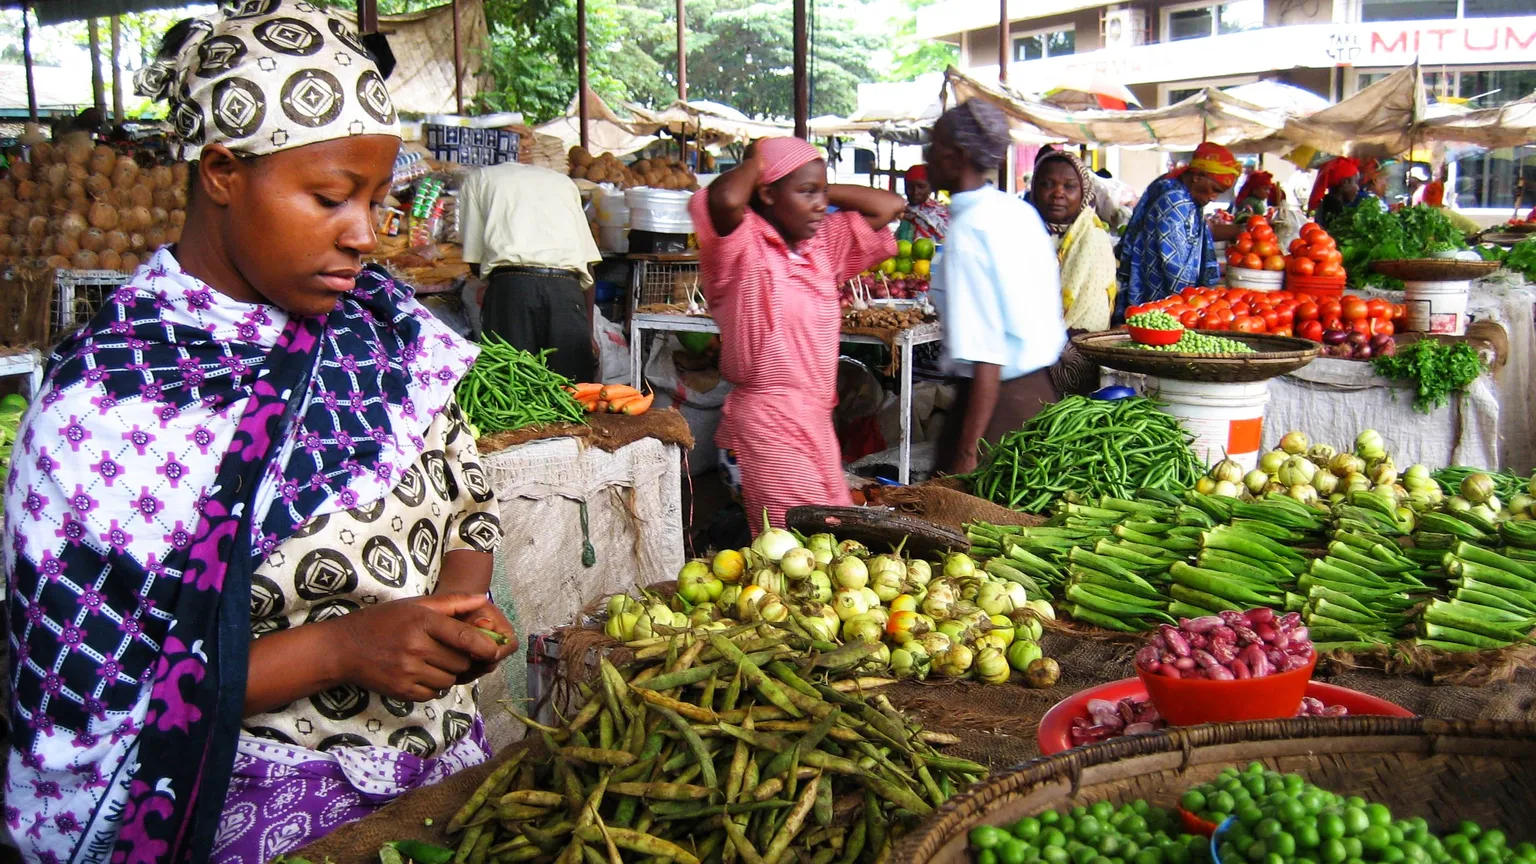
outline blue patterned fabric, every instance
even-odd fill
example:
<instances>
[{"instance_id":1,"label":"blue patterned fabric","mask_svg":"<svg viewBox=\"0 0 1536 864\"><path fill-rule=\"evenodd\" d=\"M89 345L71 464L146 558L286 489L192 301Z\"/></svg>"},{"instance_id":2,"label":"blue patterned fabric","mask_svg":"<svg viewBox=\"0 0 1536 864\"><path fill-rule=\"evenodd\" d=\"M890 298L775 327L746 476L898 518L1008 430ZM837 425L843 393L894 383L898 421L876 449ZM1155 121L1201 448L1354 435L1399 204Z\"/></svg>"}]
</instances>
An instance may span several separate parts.
<instances>
[{"instance_id":1,"label":"blue patterned fabric","mask_svg":"<svg viewBox=\"0 0 1536 864\"><path fill-rule=\"evenodd\" d=\"M423 434L476 354L383 272L367 268L329 316L292 320L276 306L236 302L183 271L168 249L162 249L52 356L44 390L24 417L7 486L0 559L9 587L13 744L5 790L5 818L28 859L139 862L204 858L223 795L240 721L249 626L249 571L270 549L314 516L367 505L385 496L426 447ZM200 825L187 831L196 801ZM292 404L294 421L278 423Z\"/></svg>"},{"instance_id":2,"label":"blue patterned fabric","mask_svg":"<svg viewBox=\"0 0 1536 864\"><path fill-rule=\"evenodd\" d=\"M1121 243L1118 279L1122 289L1117 300L1117 319L1122 318L1126 307L1160 300L1188 286L1216 286L1221 280L1213 239L1197 205L1183 184L1174 177L1164 176L1151 184L1136 206Z\"/></svg>"}]
</instances>

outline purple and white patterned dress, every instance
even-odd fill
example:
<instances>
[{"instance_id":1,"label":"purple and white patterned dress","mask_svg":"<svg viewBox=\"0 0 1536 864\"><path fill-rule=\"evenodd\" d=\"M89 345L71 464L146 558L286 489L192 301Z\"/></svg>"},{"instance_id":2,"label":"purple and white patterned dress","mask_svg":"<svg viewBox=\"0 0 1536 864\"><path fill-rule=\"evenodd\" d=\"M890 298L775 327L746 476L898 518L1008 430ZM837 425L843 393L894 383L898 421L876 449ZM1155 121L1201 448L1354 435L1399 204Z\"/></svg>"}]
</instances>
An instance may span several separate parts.
<instances>
[{"instance_id":1,"label":"purple and white patterned dress","mask_svg":"<svg viewBox=\"0 0 1536 864\"><path fill-rule=\"evenodd\" d=\"M397 793L487 758L478 724L430 758L386 745L331 753L240 736L250 597L225 597L224 584L253 585L251 571L317 518L377 506L420 461L476 350L431 316L399 283L370 268L328 316L292 320L276 306L236 302L184 272L168 248L159 250L51 360L44 390L23 419L6 490L0 558L9 589L12 745L5 790L5 824L29 861L140 862L210 858L218 826L228 849L234 840L222 820L227 785L232 803L296 778L337 800L330 816L313 821L312 834L335 826L345 803L356 815Z\"/></svg>"}]
</instances>

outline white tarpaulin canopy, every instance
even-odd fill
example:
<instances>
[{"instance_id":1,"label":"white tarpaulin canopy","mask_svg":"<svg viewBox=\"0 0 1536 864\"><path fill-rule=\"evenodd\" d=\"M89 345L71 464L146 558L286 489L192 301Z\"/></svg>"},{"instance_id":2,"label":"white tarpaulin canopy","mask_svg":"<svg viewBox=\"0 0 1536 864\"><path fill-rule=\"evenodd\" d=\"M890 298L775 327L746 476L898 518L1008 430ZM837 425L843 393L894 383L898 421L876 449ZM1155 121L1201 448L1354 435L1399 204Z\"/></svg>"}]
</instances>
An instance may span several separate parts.
<instances>
[{"instance_id":1,"label":"white tarpaulin canopy","mask_svg":"<svg viewBox=\"0 0 1536 864\"><path fill-rule=\"evenodd\" d=\"M1285 124L1281 135L1293 144L1310 146L1327 153L1379 153L1393 156L1411 149L1418 139L1418 128L1426 116L1428 107L1419 66L1415 63L1397 71L1363 89L1349 98L1306 117L1292 117Z\"/></svg>"},{"instance_id":2,"label":"white tarpaulin canopy","mask_svg":"<svg viewBox=\"0 0 1536 864\"><path fill-rule=\"evenodd\" d=\"M1287 115L1283 111L1255 106L1210 87L1170 107L1141 110L1093 110L1071 111L1038 100L991 82L983 83L951 67L946 76L960 103L974 97L988 100L1027 127L1022 133L1043 141L1066 141L1099 145L1152 146L1164 149L1190 149L1205 141L1220 143L1265 140L1285 126ZM1283 149L1284 144L1276 142L1272 149Z\"/></svg>"},{"instance_id":3,"label":"white tarpaulin canopy","mask_svg":"<svg viewBox=\"0 0 1536 864\"><path fill-rule=\"evenodd\" d=\"M749 141L766 137L783 137L793 134L793 126L779 122L755 120L729 106L706 100L696 100L688 102L676 101L664 109L654 111L632 105L626 107L639 119L671 134L700 136L707 143L723 144Z\"/></svg>"},{"instance_id":4,"label":"white tarpaulin canopy","mask_svg":"<svg viewBox=\"0 0 1536 864\"><path fill-rule=\"evenodd\" d=\"M1521 99L1496 108L1477 109L1456 115L1430 118L1424 125L1424 140L1469 143L1492 149L1536 143L1536 95L1529 95Z\"/></svg>"},{"instance_id":5,"label":"white tarpaulin canopy","mask_svg":"<svg viewBox=\"0 0 1536 864\"><path fill-rule=\"evenodd\" d=\"M654 140L659 124L646 120L626 120L620 117L594 92L588 89L588 147L594 155L609 152L616 156L624 156L644 148ZM580 144L579 102L574 97L566 116L553 119L536 128L536 132L559 138L567 148Z\"/></svg>"}]
</instances>

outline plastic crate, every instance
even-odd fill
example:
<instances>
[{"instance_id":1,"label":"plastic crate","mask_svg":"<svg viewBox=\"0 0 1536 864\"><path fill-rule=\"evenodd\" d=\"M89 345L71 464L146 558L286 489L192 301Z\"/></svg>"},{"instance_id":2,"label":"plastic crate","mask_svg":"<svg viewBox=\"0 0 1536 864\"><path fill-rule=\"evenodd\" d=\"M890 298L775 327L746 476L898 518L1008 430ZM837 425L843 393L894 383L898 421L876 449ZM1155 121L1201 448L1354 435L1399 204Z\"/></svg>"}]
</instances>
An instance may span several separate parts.
<instances>
[{"instance_id":1,"label":"plastic crate","mask_svg":"<svg viewBox=\"0 0 1536 864\"><path fill-rule=\"evenodd\" d=\"M109 270L61 270L56 273L53 305L50 317L54 327L52 337L54 342L90 321L103 304L108 294L131 279L131 274Z\"/></svg>"},{"instance_id":2,"label":"plastic crate","mask_svg":"<svg viewBox=\"0 0 1536 864\"><path fill-rule=\"evenodd\" d=\"M634 256L632 295L634 308L659 304L688 304L690 290L696 290L696 296L702 295L698 257L683 255L660 255L656 256Z\"/></svg>"}]
</instances>

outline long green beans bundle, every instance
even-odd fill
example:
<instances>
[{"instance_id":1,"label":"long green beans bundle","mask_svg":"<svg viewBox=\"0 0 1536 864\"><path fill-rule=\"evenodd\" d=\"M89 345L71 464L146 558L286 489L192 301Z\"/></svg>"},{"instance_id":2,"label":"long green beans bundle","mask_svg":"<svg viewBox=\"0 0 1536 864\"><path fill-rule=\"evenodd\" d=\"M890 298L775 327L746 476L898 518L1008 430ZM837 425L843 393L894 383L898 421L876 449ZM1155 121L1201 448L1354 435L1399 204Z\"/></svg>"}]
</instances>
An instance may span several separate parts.
<instances>
[{"instance_id":1,"label":"long green beans bundle","mask_svg":"<svg viewBox=\"0 0 1536 864\"><path fill-rule=\"evenodd\" d=\"M1503 501L1508 502L1516 495L1528 490L1529 479L1509 470L1500 471L1457 465L1440 469L1432 472L1433 479L1439 484L1446 495L1458 495L1463 481L1470 475L1480 473L1485 474L1493 480L1495 494Z\"/></svg>"},{"instance_id":2,"label":"long green beans bundle","mask_svg":"<svg viewBox=\"0 0 1536 864\"><path fill-rule=\"evenodd\" d=\"M480 356L457 386L456 397L467 418L481 434L517 429L532 425L585 422L585 412L567 389L572 382L548 368L546 360L551 351L546 350L536 355L513 346L494 334L486 333L482 339Z\"/></svg>"},{"instance_id":3,"label":"long green beans bundle","mask_svg":"<svg viewBox=\"0 0 1536 864\"><path fill-rule=\"evenodd\" d=\"M982 453L982 464L967 479L976 495L1011 508L1033 513L1042 512L1063 493L1072 492L1091 497L1105 495L1126 499L1137 488L1178 491L1191 487L1205 470L1188 445L1193 439L1176 418L1160 410L1156 401L1139 397L1104 401L1073 395L1045 409L1019 429L1009 433Z\"/></svg>"}]
</instances>

